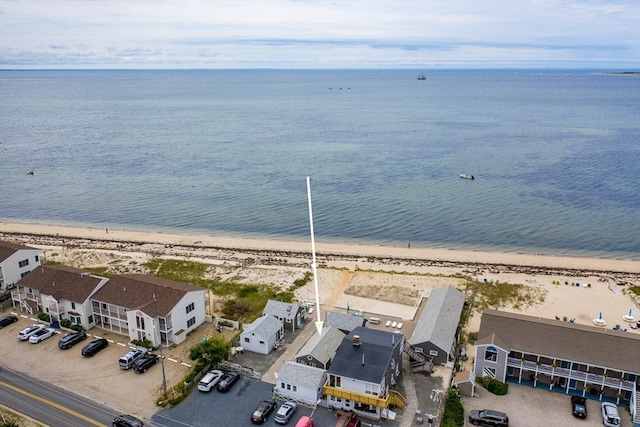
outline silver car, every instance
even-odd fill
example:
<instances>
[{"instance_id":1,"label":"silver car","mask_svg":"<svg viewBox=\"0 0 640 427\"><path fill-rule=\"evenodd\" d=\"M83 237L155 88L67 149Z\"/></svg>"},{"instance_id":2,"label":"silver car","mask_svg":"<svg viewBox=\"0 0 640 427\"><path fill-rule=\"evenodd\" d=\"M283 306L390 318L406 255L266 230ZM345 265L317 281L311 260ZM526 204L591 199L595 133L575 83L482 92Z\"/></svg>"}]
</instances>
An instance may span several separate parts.
<instances>
[{"instance_id":1,"label":"silver car","mask_svg":"<svg viewBox=\"0 0 640 427\"><path fill-rule=\"evenodd\" d=\"M276 414L274 419L276 423L281 424L287 424L291 419L295 413L297 409L297 404L293 402L287 401L281 405Z\"/></svg>"}]
</instances>

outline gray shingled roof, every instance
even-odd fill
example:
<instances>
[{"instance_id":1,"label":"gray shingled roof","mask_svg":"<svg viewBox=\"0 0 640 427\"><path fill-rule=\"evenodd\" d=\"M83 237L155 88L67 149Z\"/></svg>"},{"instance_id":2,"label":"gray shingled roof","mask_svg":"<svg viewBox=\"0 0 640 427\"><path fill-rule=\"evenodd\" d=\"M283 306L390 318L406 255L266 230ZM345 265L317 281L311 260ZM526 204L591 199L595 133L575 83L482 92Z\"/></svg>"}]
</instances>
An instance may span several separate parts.
<instances>
[{"instance_id":1,"label":"gray shingled roof","mask_svg":"<svg viewBox=\"0 0 640 427\"><path fill-rule=\"evenodd\" d=\"M279 330L281 329L283 325L281 321L272 316L268 315L263 315L250 324L246 324L244 327L244 332L253 332L258 335L262 337L268 337L275 334Z\"/></svg>"},{"instance_id":2,"label":"gray shingled roof","mask_svg":"<svg viewBox=\"0 0 640 427\"><path fill-rule=\"evenodd\" d=\"M478 336L484 344L486 338L495 333L496 338L503 342L507 350L517 350L567 360L640 374L640 335L634 333L615 331L588 325L583 325L526 315L494 310L485 310L482 315L480 329Z\"/></svg>"},{"instance_id":3,"label":"gray shingled roof","mask_svg":"<svg viewBox=\"0 0 640 427\"><path fill-rule=\"evenodd\" d=\"M87 271L68 266L60 265L43 265L37 267L24 277L18 281L18 285L38 290L43 294L48 295L52 295L57 301L64 300L80 303L84 302L89 298L101 281L107 280L104 278L93 276Z\"/></svg>"},{"instance_id":4,"label":"gray shingled roof","mask_svg":"<svg viewBox=\"0 0 640 427\"><path fill-rule=\"evenodd\" d=\"M404 336L399 333L389 332L382 330L358 327L345 337L337 352L328 371L329 373L348 378L352 378L376 384L380 383L391 360L394 348L402 342ZM353 346L353 339L355 335L359 336L361 345Z\"/></svg>"},{"instance_id":5,"label":"gray shingled roof","mask_svg":"<svg viewBox=\"0 0 640 427\"><path fill-rule=\"evenodd\" d=\"M453 343L464 304L465 298L464 294L458 290L450 286L446 286L432 290L412 335L408 342L412 345L417 345L429 342L448 352Z\"/></svg>"},{"instance_id":6,"label":"gray shingled roof","mask_svg":"<svg viewBox=\"0 0 640 427\"><path fill-rule=\"evenodd\" d=\"M326 324L330 326L334 326L341 330L346 331L351 331L357 327L364 326L365 322L365 317L353 314L328 311L326 314Z\"/></svg>"},{"instance_id":7,"label":"gray shingled roof","mask_svg":"<svg viewBox=\"0 0 640 427\"><path fill-rule=\"evenodd\" d=\"M300 349L295 356L296 358L311 355L316 359L325 365L330 361L344 338L345 334L333 326L324 326L321 335L318 335L317 331L312 335Z\"/></svg>"},{"instance_id":8,"label":"gray shingled roof","mask_svg":"<svg viewBox=\"0 0 640 427\"><path fill-rule=\"evenodd\" d=\"M277 380L279 382L281 381L287 384L292 384L309 389L316 390L324 385L326 373L326 371L322 369L289 361L285 361L278 375Z\"/></svg>"},{"instance_id":9,"label":"gray shingled roof","mask_svg":"<svg viewBox=\"0 0 640 427\"><path fill-rule=\"evenodd\" d=\"M19 250L30 250L41 251L40 249L19 244L12 243L7 241L0 241L0 262L4 261Z\"/></svg>"},{"instance_id":10,"label":"gray shingled roof","mask_svg":"<svg viewBox=\"0 0 640 427\"><path fill-rule=\"evenodd\" d=\"M268 300L263 310L263 314L268 314L274 316L278 318L287 319L294 319L299 309L299 304L289 303L273 300Z\"/></svg>"}]
</instances>

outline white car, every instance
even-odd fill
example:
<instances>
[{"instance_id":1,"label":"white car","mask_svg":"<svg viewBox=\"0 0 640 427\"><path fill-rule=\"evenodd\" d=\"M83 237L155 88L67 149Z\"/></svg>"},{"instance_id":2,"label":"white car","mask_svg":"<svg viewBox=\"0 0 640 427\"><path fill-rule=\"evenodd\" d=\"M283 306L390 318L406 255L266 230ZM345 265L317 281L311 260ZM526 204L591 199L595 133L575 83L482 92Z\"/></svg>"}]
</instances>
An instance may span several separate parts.
<instances>
[{"instance_id":1,"label":"white car","mask_svg":"<svg viewBox=\"0 0 640 427\"><path fill-rule=\"evenodd\" d=\"M34 334L39 331L46 328L45 327L45 326L41 324L35 324L33 325L25 328L21 330L18 334L18 339L22 341L26 341Z\"/></svg>"},{"instance_id":2,"label":"white car","mask_svg":"<svg viewBox=\"0 0 640 427\"><path fill-rule=\"evenodd\" d=\"M619 426L621 421L617 407L615 404L607 402L602 402L601 407L602 407L603 423L606 426L611 427L615 427Z\"/></svg>"},{"instance_id":3,"label":"white car","mask_svg":"<svg viewBox=\"0 0 640 427\"><path fill-rule=\"evenodd\" d=\"M209 392L213 389L223 376L223 372L219 370L212 370L207 373L200 381L197 386L198 390L205 392Z\"/></svg>"},{"instance_id":4,"label":"white car","mask_svg":"<svg viewBox=\"0 0 640 427\"><path fill-rule=\"evenodd\" d=\"M35 332L34 334L29 337L29 342L35 344L36 344L52 336L55 332L55 330L51 328L45 328Z\"/></svg>"}]
</instances>

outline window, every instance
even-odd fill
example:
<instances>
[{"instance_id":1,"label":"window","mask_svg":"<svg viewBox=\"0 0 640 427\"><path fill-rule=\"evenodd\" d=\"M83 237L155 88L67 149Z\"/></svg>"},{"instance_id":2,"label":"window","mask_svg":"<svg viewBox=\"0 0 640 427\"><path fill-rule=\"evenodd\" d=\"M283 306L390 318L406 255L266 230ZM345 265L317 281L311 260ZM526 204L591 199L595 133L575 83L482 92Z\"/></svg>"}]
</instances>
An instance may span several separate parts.
<instances>
[{"instance_id":1,"label":"window","mask_svg":"<svg viewBox=\"0 0 640 427\"><path fill-rule=\"evenodd\" d=\"M21 278L23 278L30 272L26 271L28 272L21 273Z\"/></svg>"},{"instance_id":2,"label":"window","mask_svg":"<svg viewBox=\"0 0 640 427\"><path fill-rule=\"evenodd\" d=\"M187 306L186 309L186 313L189 313L195 309L195 306L193 302Z\"/></svg>"},{"instance_id":3,"label":"window","mask_svg":"<svg viewBox=\"0 0 640 427\"><path fill-rule=\"evenodd\" d=\"M71 307L74 311L76 308L75 302L71 302Z\"/></svg>"},{"instance_id":4,"label":"window","mask_svg":"<svg viewBox=\"0 0 640 427\"><path fill-rule=\"evenodd\" d=\"M190 327L194 325L196 321L195 316L191 318L187 321L187 327Z\"/></svg>"},{"instance_id":5,"label":"window","mask_svg":"<svg viewBox=\"0 0 640 427\"><path fill-rule=\"evenodd\" d=\"M297 392L297 386L293 385L292 387L292 391L295 392Z\"/></svg>"},{"instance_id":6,"label":"window","mask_svg":"<svg viewBox=\"0 0 640 427\"><path fill-rule=\"evenodd\" d=\"M485 361L489 361L496 362L498 353L496 348L492 346L490 346L485 349L485 354L484 359Z\"/></svg>"},{"instance_id":7,"label":"window","mask_svg":"<svg viewBox=\"0 0 640 427\"><path fill-rule=\"evenodd\" d=\"M247 337L245 337L244 340L245 343L250 343L250 339Z\"/></svg>"},{"instance_id":8,"label":"window","mask_svg":"<svg viewBox=\"0 0 640 427\"><path fill-rule=\"evenodd\" d=\"M20 268L25 267L29 265L29 260L27 259L25 260L19 261L19 266Z\"/></svg>"},{"instance_id":9,"label":"window","mask_svg":"<svg viewBox=\"0 0 640 427\"><path fill-rule=\"evenodd\" d=\"M432 356L438 356L438 351L436 350L429 350L429 355Z\"/></svg>"},{"instance_id":10,"label":"window","mask_svg":"<svg viewBox=\"0 0 640 427\"><path fill-rule=\"evenodd\" d=\"M93 315L90 315L88 318L88 323L91 324L94 322L93 317Z\"/></svg>"},{"instance_id":11,"label":"window","mask_svg":"<svg viewBox=\"0 0 640 427\"><path fill-rule=\"evenodd\" d=\"M39 261L39 257L40 256L36 255L35 258L36 263L40 262Z\"/></svg>"}]
</instances>

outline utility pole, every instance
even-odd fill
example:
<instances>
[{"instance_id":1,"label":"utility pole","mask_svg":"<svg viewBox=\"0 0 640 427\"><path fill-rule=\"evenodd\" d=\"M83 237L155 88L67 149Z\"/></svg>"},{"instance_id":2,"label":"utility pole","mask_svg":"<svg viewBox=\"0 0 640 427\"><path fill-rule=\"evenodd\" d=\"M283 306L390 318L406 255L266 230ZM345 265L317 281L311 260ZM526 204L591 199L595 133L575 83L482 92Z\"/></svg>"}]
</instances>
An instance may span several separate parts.
<instances>
[{"instance_id":1,"label":"utility pole","mask_svg":"<svg viewBox=\"0 0 640 427\"><path fill-rule=\"evenodd\" d=\"M163 393L164 399L167 399L167 389L166 378L164 360L162 348L163 346L160 336L158 332L157 338L159 342L160 354L160 356L162 375ZM155 325L155 321L153 325L154 335L155 335L156 330Z\"/></svg>"}]
</instances>

